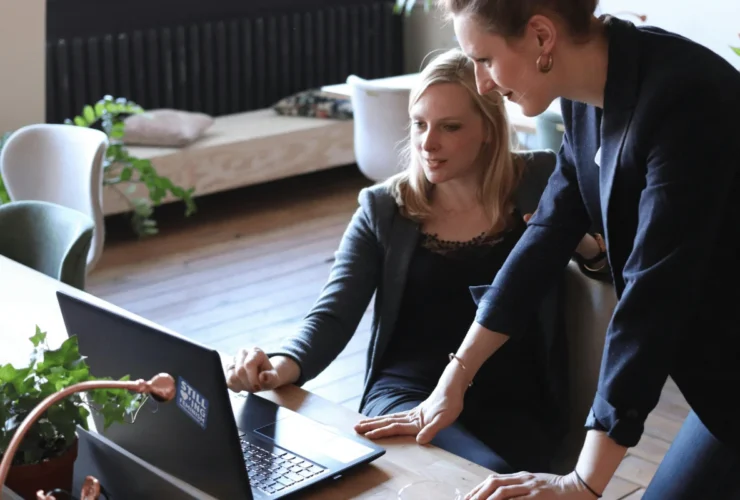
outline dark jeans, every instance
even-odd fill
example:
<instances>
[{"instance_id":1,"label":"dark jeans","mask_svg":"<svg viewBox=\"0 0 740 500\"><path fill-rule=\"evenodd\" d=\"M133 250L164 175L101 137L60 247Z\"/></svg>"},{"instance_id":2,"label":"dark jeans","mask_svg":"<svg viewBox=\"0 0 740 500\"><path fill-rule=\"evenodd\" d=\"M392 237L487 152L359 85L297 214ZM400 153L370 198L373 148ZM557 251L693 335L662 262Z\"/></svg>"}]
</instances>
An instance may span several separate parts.
<instances>
[{"instance_id":1,"label":"dark jeans","mask_svg":"<svg viewBox=\"0 0 740 500\"><path fill-rule=\"evenodd\" d=\"M740 499L740 452L720 443L707 429L692 410L688 416L641 500L693 500L702 499L735 500Z\"/></svg>"},{"instance_id":2,"label":"dark jeans","mask_svg":"<svg viewBox=\"0 0 740 500\"><path fill-rule=\"evenodd\" d=\"M533 472L546 472L549 468L548 452L549 446L544 445L547 439L543 438L537 428L527 427L522 431L510 428L514 423L496 425L493 418L485 419L474 419L467 423L476 427L476 433L472 432L466 425L465 410L457 422L439 432L431 442L435 446L489 469L498 473L514 473L524 469ZM417 399L389 396L374 400L363 409L363 413L370 417L400 412L410 410L422 403L424 398Z\"/></svg>"}]
</instances>

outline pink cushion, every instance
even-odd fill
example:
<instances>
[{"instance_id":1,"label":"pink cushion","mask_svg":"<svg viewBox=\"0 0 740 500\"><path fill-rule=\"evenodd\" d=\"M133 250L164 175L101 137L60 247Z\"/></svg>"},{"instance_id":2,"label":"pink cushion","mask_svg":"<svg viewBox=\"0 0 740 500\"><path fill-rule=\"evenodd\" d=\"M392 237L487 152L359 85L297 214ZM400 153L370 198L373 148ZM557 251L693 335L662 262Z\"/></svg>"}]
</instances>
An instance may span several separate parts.
<instances>
[{"instance_id":1,"label":"pink cushion","mask_svg":"<svg viewBox=\"0 0 740 500\"><path fill-rule=\"evenodd\" d=\"M170 109L157 109L127 117L124 121L125 126L123 140L126 145L134 145L168 147L183 147L199 139L214 122L214 118L206 114Z\"/></svg>"}]
</instances>

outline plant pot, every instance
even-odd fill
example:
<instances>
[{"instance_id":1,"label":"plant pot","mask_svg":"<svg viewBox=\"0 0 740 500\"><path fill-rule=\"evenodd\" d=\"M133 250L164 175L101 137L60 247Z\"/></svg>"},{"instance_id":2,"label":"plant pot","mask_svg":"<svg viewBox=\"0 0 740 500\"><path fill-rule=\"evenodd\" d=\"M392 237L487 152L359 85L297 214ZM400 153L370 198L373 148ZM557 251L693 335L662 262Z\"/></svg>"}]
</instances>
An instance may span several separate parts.
<instances>
[{"instance_id":1,"label":"plant pot","mask_svg":"<svg viewBox=\"0 0 740 500\"><path fill-rule=\"evenodd\" d=\"M48 492L57 488L71 493L73 482L74 465L78 451L78 442L77 440L61 455L37 464L11 466L6 484L9 488L26 500L36 500L36 491L41 490Z\"/></svg>"}]
</instances>

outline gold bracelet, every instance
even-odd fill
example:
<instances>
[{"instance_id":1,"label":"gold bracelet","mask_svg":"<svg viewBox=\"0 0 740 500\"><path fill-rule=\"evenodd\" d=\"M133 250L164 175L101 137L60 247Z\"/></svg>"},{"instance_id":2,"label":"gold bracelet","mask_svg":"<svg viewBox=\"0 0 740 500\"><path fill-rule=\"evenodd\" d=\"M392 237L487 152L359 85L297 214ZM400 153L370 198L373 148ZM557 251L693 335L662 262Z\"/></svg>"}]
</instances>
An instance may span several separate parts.
<instances>
[{"instance_id":1,"label":"gold bracelet","mask_svg":"<svg viewBox=\"0 0 740 500\"><path fill-rule=\"evenodd\" d=\"M459 357L453 353L449 353L448 357L450 362L454 360L456 360L464 371L468 370L467 369L465 365ZM472 387L473 383L472 379L468 385L468 387Z\"/></svg>"},{"instance_id":2,"label":"gold bracelet","mask_svg":"<svg viewBox=\"0 0 740 500\"><path fill-rule=\"evenodd\" d=\"M593 268L583 263L583 267L587 270L591 272L597 272L601 271L606 267L607 263L607 257L608 256L604 255L601 266L597 268Z\"/></svg>"}]
</instances>

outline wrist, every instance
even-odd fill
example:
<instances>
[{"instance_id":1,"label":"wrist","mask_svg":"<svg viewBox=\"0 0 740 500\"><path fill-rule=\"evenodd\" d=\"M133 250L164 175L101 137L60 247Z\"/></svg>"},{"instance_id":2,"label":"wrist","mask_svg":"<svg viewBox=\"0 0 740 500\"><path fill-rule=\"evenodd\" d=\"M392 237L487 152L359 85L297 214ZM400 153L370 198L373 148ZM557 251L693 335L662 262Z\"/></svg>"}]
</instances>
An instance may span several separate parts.
<instances>
[{"instance_id":1,"label":"wrist","mask_svg":"<svg viewBox=\"0 0 740 500\"><path fill-rule=\"evenodd\" d=\"M464 394L472 383L472 375L469 374L457 360L453 358L448 364L443 372L440 382L446 392L453 392L459 394Z\"/></svg>"},{"instance_id":2,"label":"wrist","mask_svg":"<svg viewBox=\"0 0 740 500\"><path fill-rule=\"evenodd\" d=\"M602 494L615 473L628 449L618 444L603 431L588 430L582 450L575 468L582 480L596 493Z\"/></svg>"},{"instance_id":3,"label":"wrist","mask_svg":"<svg viewBox=\"0 0 740 500\"><path fill-rule=\"evenodd\" d=\"M280 386L296 383L299 379L301 370L297 362L288 356L281 355L277 355L270 358L270 361L276 372Z\"/></svg>"},{"instance_id":4,"label":"wrist","mask_svg":"<svg viewBox=\"0 0 740 500\"><path fill-rule=\"evenodd\" d=\"M602 491L598 491L591 486L578 472L577 467L571 474L575 478L571 480L574 485L576 490L583 494L584 494L584 498L591 498L600 499L603 495Z\"/></svg>"}]
</instances>

